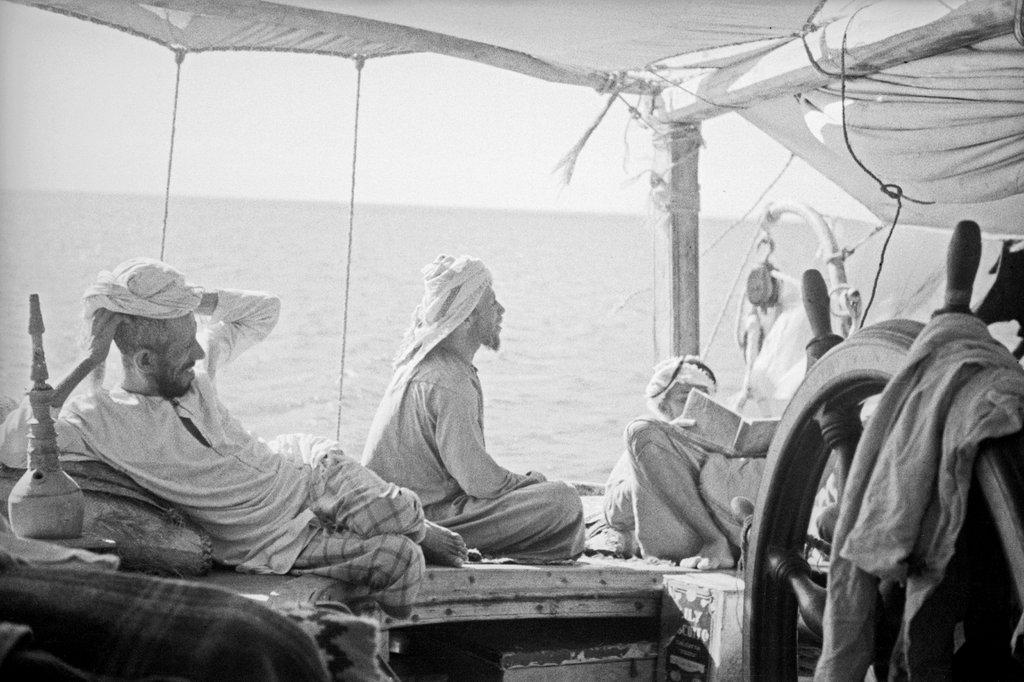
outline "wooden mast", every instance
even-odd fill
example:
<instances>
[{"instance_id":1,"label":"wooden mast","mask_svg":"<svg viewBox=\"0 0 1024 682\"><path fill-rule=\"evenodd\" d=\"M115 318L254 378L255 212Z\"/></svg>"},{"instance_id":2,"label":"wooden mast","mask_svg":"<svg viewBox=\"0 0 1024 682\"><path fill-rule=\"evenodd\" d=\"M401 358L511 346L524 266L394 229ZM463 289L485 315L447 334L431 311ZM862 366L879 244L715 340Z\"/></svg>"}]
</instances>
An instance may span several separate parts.
<instances>
[{"instance_id":1,"label":"wooden mast","mask_svg":"<svg viewBox=\"0 0 1024 682\"><path fill-rule=\"evenodd\" d=\"M657 359L679 354L698 354L700 345L699 284L699 222L700 192L698 178L699 150L702 143L700 122L682 122L660 127L655 139L655 195L658 206L664 213L655 229L654 242L655 255L654 299L655 317L654 342Z\"/></svg>"}]
</instances>

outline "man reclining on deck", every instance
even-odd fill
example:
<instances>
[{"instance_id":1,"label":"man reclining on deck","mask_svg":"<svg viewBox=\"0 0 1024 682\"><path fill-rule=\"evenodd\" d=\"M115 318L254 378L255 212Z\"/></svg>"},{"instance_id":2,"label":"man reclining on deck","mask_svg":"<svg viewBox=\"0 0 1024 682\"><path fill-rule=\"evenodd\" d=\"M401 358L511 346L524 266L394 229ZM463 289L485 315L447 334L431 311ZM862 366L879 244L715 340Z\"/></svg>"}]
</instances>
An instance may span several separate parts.
<instances>
[{"instance_id":1,"label":"man reclining on deck","mask_svg":"<svg viewBox=\"0 0 1024 682\"><path fill-rule=\"evenodd\" d=\"M247 431L219 400L212 379L225 363L268 335L278 320L280 300L265 293L233 290L206 291L187 283L181 273L160 261L139 258L126 261L110 272L102 272L84 296L86 320L91 320L89 358L96 368L92 391L69 400L57 421L58 442L65 456L102 461L178 508L211 534L213 559L243 572L284 574L294 570L328 576L351 585L350 598L375 598L385 611L402 618L410 612L423 571L423 554L435 562L459 566L466 555L465 545L455 533L424 521L421 504L413 492L385 482L344 454L336 441L295 433L266 442ZM5 421L0 461L19 468L25 465L27 420L31 413L27 401ZM122 353L124 377L119 388L102 388L102 368L112 340ZM211 316L207 352L198 343L196 314ZM195 365L205 357L205 368Z\"/></svg>"},{"instance_id":2,"label":"man reclining on deck","mask_svg":"<svg viewBox=\"0 0 1024 682\"><path fill-rule=\"evenodd\" d=\"M681 415L691 391L698 390L713 395L717 386L715 377L710 368L693 356L669 358L658 365L645 391L649 408L655 416L638 418L628 425L625 432L627 448L611 472L607 483L604 504L604 519L618 537L616 552L627 557L641 552L644 557L675 561L684 567L704 569L732 568L739 550L742 523L731 510L730 501L735 497L755 499L764 465L764 459L731 459L703 448L687 436L685 427L673 421Z\"/></svg>"},{"instance_id":3,"label":"man reclining on deck","mask_svg":"<svg viewBox=\"0 0 1024 682\"><path fill-rule=\"evenodd\" d=\"M481 261L468 257L441 256L424 268L425 292L395 362L395 373L374 418L363 453L363 464L386 480L414 490L422 500L427 518L461 534L468 545L489 556L509 557L524 561L546 561L576 558L583 550L582 503L576 491L564 482L549 482L539 473L516 474L498 465L484 447L482 389L472 360L481 345L496 351L499 347L503 308L494 295L491 274Z\"/></svg>"}]
</instances>

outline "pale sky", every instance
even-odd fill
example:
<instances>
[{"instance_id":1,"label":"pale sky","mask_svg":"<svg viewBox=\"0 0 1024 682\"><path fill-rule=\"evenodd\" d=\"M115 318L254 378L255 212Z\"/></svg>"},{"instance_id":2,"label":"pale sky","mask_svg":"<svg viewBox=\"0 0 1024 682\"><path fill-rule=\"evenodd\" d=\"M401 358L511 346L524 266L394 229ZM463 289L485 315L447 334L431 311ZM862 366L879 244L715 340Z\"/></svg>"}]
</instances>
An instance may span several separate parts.
<instances>
[{"instance_id":1,"label":"pale sky","mask_svg":"<svg viewBox=\"0 0 1024 682\"><path fill-rule=\"evenodd\" d=\"M554 168L603 108L605 97L585 88L550 83L466 61L431 54L371 59L363 71L356 191L356 202L467 206L515 209L647 213L650 133L631 122L625 105L615 104L581 155L572 184L564 187ZM175 74L172 52L139 38L31 8L0 1L0 187L163 195L165 183ZM172 194L334 201L348 201L352 156L355 67L346 59L288 54L189 54L183 66L172 184ZM703 214L736 218L748 210L788 158L788 152L734 114L704 123L701 175ZM767 198L800 198L825 213L872 220L865 208L797 160Z\"/></svg>"}]
</instances>

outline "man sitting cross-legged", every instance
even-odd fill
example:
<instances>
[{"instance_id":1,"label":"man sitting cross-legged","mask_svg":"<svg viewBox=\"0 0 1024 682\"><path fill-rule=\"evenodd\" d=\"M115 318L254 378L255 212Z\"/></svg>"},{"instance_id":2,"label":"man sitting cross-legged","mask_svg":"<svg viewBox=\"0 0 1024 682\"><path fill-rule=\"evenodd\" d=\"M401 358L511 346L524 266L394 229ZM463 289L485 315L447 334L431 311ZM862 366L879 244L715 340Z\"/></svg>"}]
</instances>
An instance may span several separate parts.
<instances>
[{"instance_id":1,"label":"man sitting cross-legged","mask_svg":"<svg viewBox=\"0 0 1024 682\"><path fill-rule=\"evenodd\" d=\"M575 558L583 551L582 503L576 490L564 482L547 481L540 473L516 474L498 465L484 447L482 389L472 360L481 346L498 350L504 309L494 296L491 274L481 261L468 257L441 256L424 268L425 292L395 363L395 372L374 418L363 453L363 463L385 479L412 489L421 497L427 518L460 533L468 545L490 556L510 557L524 561L545 561Z\"/></svg>"},{"instance_id":2,"label":"man sitting cross-legged","mask_svg":"<svg viewBox=\"0 0 1024 682\"><path fill-rule=\"evenodd\" d=\"M764 465L764 459L733 459L705 449L687 435L686 428L679 419L691 391L702 391L713 396L717 384L713 373L704 363L692 356L669 358L657 366L645 392L649 408L655 416L637 418L627 426L625 434L627 448L611 472L607 483L604 504L604 520L617 535L617 553L674 561L685 567L704 569L732 568L741 543L742 520L733 507L732 498L755 499Z\"/></svg>"},{"instance_id":3,"label":"man sitting cross-legged","mask_svg":"<svg viewBox=\"0 0 1024 682\"><path fill-rule=\"evenodd\" d=\"M158 260L132 259L101 275L84 297L87 320L91 319L90 360L101 369L112 339L121 351L125 376L119 387L107 390L96 380L91 391L69 400L57 421L58 442L65 456L102 461L181 510L211 535L214 559L244 572L270 573L309 572L331 577L348 584L350 598L374 598L386 612L402 617L410 612L423 571L423 555L438 564L461 565L467 550L459 535L424 520L421 503L413 492L385 482L344 454L336 441L296 433L266 442L247 431L219 400L213 381L217 371L237 354L266 337L277 322L279 299L263 293L233 290L205 291L187 283L181 273ZM0 461L9 466L25 466L27 401L5 421ZM196 315L209 315L209 333L206 352L198 341Z\"/></svg>"}]
</instances>

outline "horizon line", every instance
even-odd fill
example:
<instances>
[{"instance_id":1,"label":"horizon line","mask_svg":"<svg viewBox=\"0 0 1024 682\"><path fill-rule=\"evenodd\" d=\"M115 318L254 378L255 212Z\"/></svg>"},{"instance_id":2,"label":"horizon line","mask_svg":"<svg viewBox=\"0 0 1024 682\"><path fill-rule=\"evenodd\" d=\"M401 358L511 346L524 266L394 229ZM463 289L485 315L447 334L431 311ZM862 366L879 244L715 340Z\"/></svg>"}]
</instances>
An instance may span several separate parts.
<instances>
[{"instance_id":1,"label":"horizon line","mask_svg":"<svg viewBox=\"0 0 1024 682\"><path fill-rule=\"evenodd\" d=\"M450 209L470 211L487 211L512 213L627 216L648 219L660 217L653 215L649 206L644 210L631 211L607 209L590 211L578 208L538 208L464 204L421 203L357 200L356 205L380 207L393 206L428 209ZM347 200L286 197L251 196L228 194L172 194L170 199L202 200L239 201L261 203L350 205ZM163 200L165 196L155 192L90 190L59 188L37 188L0 186L0 193L51 194L133 197ZM741 220L742 214L708 213L700 212L700 217L716 220ZM858 222L867 222L853 217L836 215L831 217ZM745 222L753 216L746 216Z\"/></svg>"}]
</instances>

